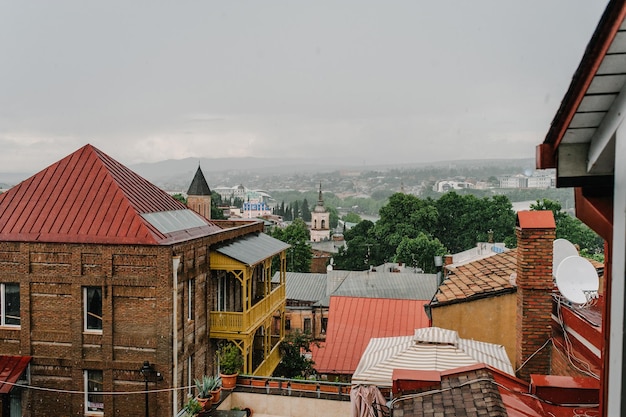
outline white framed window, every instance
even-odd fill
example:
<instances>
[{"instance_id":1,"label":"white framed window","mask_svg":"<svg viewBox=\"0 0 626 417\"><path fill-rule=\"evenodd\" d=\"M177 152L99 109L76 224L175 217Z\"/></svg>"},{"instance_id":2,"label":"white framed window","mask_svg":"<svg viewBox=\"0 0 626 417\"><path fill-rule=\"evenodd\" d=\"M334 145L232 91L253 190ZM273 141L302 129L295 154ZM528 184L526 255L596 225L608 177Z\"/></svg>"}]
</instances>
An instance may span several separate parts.
<instances>
[{"instance_id":1,"label":"white framed window","mask_svg":"<svg viewBox=\"0 0 626 417\"><path fill-rule=\"evenodd\" d=\"M188 281L188 300L187 319L190 320L194 320L195 310L194 312L195 304L195 278L193 278Z\"/></svg>"},{"instance_id":2,"label":"white framed window","mask_svg":"<svg viewBox=\"0 0 626 417\"><path fill-rule=\"evenodd\" d=\"M0 326L18 327L21 325L20 308L20 288L19 283L2 283L0 286L0 302L1 306L0 317L1 315Z\"/></svg>"},{"instance_id":3,"label":"white framed window","mask_svg":"<svg viewBox=\"0 0 626 417\"><path fill-rule=\"evenodd\" d=\"M89 332L102 333L102 287L83 287L83 297L84 327L84 331Z\"/></svg>"},{"instance_id":4,"label":"white framed window","mask_svg":"<svg viewBox=\"0 0 626 417\"><path fill-rule=\"evenodd\" d=\"M192 396L192 390L194 386L193 381L193 360L192 356L189 356L187 360L187 380L188 396Z\"/></svg>"},{"instance_id":5,"label":"white framed window","mask_svg":"<svg viewBox=\"0 0 626 417\"><path fill-rule=\"evenodd\" d=\"M84 400L85 406L85 413L91 415L100 415L104 414L104 399L102 394L103 390L103 370L84 370L84 388L85 396Z\"/></svg>"}]
</instances>

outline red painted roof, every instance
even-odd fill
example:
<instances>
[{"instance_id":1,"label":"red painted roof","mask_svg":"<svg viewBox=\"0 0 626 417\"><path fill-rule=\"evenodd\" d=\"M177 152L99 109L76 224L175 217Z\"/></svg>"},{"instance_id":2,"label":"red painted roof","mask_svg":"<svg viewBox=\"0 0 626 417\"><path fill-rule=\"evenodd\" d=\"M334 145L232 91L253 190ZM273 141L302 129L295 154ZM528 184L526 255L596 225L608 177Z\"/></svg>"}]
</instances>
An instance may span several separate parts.
<instances>
[{"instance_id":1,"label":"red painted roof","mask_svg":"<svg viewBox=\"0 0 626 417\"><path fill-rule=\"evenodd\" d=\"M217 232L221 228L203 219L202 226L167 233L163 233L143 218L140 214L184 210L188 210L184 205L151 183L91 145L86 145L78 150L0 195L0 240L11 241L118 244L167 244Z\"/></svg>"},{"instance_id":2,"label":"red painted roof","mask_svg":"<svg viewBox=\"0 0 626 417\"><path fill-rule=\"evenodd\" d=\"M13 386L20 378L26 370L31 359L31 356L0 356L0 394L7 394L12 390Z\"/></svg>"},{"instance_id":3,"label":"red painted roof","mask_svg":"<svg viewBox=\"0 0 626 417\"><path fill-rule=\"evenodd\" d=\"M330 302L326 343L318 348L314 347L312 352L316 370L320 373L353 374L365 349L371 338L414 335L415 329L430 326L423 306L429 301L418 300L369 298L332 296Z\"/></svg>"}]
</instances>

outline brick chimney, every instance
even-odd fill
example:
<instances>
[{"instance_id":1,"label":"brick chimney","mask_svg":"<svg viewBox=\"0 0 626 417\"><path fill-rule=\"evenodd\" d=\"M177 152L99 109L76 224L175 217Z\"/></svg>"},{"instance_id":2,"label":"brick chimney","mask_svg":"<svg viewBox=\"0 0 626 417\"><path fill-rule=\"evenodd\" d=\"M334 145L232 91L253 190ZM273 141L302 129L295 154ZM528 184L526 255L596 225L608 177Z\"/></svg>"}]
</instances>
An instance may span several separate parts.
<instances>
[{"instance_id":1,"label":"brick chimney","mask_svg":"<svg viewBox=\"0 0 626 417\"><path fill-rule=\"evenodd\" d=\"M550 373L551 351L551 345L542 346L552 337L551 322L553 278L552 279L553 242L555 238L556 228L554 217L552 211L520 211L517 215L516 228L517 246L517 311L516 334L516 369L525 364L518 373L518 377L530 381L530 374L541 374L546 375Z\"/></svg>"}]
</instances>

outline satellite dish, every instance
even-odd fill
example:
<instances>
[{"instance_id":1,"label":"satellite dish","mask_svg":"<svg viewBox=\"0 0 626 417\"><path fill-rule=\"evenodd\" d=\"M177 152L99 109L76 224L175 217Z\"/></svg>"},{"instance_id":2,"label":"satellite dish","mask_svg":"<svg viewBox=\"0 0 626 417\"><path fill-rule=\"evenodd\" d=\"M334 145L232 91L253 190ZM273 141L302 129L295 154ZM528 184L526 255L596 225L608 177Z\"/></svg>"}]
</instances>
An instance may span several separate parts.
<instances>
[{"instance_id":1,"label":"satellite dish","mask_svg":"<svg viewBox=\"0 0 626 417\"><path fill-rule=\"evenodd\" d=\"M592 264L586 259L577 255L564 258L558 267L556 278L556 283L559 290L566 299L575 304L585 304L593 298L596 298L599 285L599 279L596 271Z\"/></svg>"},{"instance_id":2,"label":"satellite dish","mask_svg":"<svg viewBox=\"0 0 626 417\"><path fill-rule=\"evenodd\" d=\"M552 273L554 277L556 277L559 266L564 259L571 256L579 256L578 250L576 248L572 243L565 239L560 238L553 241L553 266Z\"/></svg>"}]
</instances>

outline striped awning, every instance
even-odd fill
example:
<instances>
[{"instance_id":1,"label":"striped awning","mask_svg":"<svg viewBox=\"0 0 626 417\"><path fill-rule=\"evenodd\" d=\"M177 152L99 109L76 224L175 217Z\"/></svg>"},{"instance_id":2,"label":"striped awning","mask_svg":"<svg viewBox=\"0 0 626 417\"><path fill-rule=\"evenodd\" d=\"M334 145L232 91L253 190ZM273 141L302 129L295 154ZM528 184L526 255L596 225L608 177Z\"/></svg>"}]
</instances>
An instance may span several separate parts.
<instances>
[{"instance_id":1,"label":"striped awning","mask_svg":"<svg viewBox=\"0 0 626 417\"><path fill-rule=\"evenodd\" d=\"M480 363L484 363L514 376L514 371L503 346L494 344L459 338L457 332L440 328L432 327L415 330L416 334L412 336L389 337L383 338L372 338L363 354L352 379L353 384L375 385L383 387L392 387L392 374L394 369L442 371Z\"/></svg>"}]
</instances>

